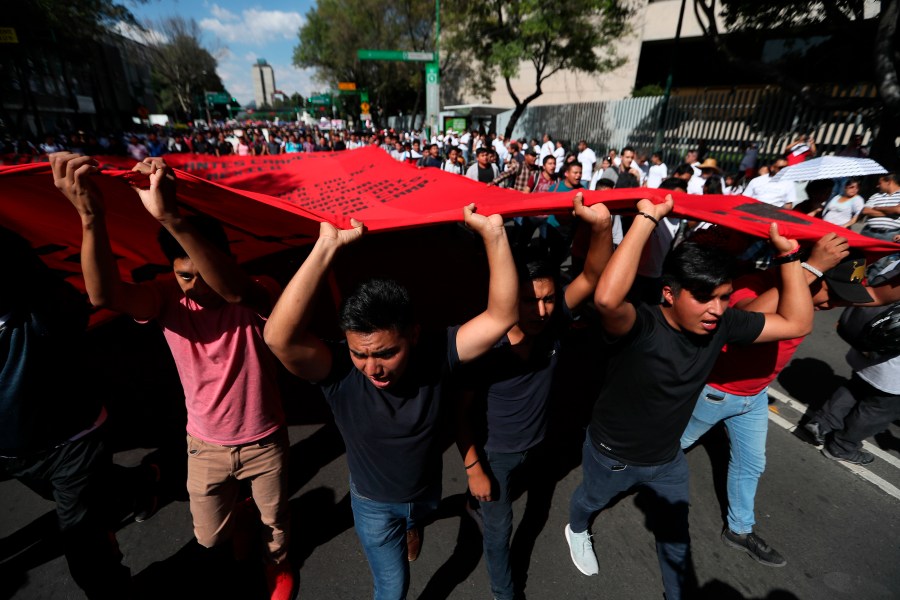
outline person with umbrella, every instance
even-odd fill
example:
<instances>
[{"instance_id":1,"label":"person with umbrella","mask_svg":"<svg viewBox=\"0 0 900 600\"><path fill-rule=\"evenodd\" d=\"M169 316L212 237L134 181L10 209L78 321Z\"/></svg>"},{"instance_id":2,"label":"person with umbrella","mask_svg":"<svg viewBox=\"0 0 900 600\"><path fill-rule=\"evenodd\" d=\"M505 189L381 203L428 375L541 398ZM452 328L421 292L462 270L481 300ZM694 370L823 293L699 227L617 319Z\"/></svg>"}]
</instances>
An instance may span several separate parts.
<instances>
[{"instance_id":1,"label":"person with umbrella","mask_svg":"<svg viewBox=\"0 0 900 600\"><path fill-rule=\"evenodd\" d=\"M825 221L839 226L848 228L856 223L866 201L858 194L860 183L858 179L849 179L844 187L844 193L834 197L823 206L813 211L812 216L820 216Z\"/></svg>"}]
</instances>

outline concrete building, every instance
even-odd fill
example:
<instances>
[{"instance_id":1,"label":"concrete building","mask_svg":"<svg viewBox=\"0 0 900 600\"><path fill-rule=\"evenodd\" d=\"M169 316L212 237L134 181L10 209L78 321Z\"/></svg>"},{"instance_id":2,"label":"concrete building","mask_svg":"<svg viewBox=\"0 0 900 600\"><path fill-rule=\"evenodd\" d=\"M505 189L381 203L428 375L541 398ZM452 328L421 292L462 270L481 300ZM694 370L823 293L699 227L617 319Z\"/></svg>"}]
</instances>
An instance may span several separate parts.
<instances>
[{"instance_id":1,"label":"concrete building","mask_svg":"<svg viewBox=\"0 0 900 600\"><path fill-rule=\"evenodd\" d=\"M714 87L764 84L745 73L737 71L716 55L709 41L705 39L691 1L686 2L676 64L671 64L675 51L675 40L682 0L643 0L638 4L632 23L632 34L621 40L617 52L626 62L615 71L591 76L570 71L561 71L548 78L542 85L543 94L529 106L556 105L614 100L630 97L633 90L648 85L664 86L670 66L675 70L675 86L685 91ZM747 36L745 42L739 45L749 57L766 62L784 56L788 50L823 54L822 49L850 51L854 40L874 35L873 17L879 13L879 2L864 0L865 19L842 31L843 36L824 27L817 30L792 32L789 40L777 32ZM860 77L859 66L847 65L838 57L825 61L827 66L820 69L822 80L851 80ZM511 81L512 88L521 99L534 91L535 71L530 62L522 62L517 78ZM498 77L492 95L487 99L471 96L464 97L464 104L477 104L485 101L494 106L509 107L513 105L503 79ZM806 78L820 73L810 73L810 66L804 63L802 75ZM719 31L728 36L723 22L718 19Z\"/></svg>"},{"instance_id":2,"label":"concrete building","mask_svg":"<svg viewBox=\"0 0 900 600\"><path fill-rule=\"evenodd\" d=\"M258 108L264 105L272 106L274 101L274 96L276 88L273 67L269 65L265 59L260 58L252 67L252 74L254 90L254 99Z\"/></svg>"}]
</instances>

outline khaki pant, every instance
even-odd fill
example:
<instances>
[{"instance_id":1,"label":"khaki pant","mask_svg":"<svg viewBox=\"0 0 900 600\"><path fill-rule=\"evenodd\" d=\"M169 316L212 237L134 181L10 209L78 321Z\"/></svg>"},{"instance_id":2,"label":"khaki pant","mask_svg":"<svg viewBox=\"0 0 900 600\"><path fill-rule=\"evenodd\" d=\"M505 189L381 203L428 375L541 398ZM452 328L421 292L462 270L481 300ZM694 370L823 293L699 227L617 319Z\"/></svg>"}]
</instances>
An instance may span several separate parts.
<instances>
[{"instance_id":1,"label":"khaki pant","mask_svg":"<svg viewBox=\"0 0 900 600\"><path fill-rule=\"evenodd\" d=\"M264 538L270 559L276 563L286 559L289 524L289 510L287 494L287 461L289 442L286 427L254 443L232 447L209 443L187 434L188 460L188 489L195 536L203 547L212 547L231 538L237 517L235 509L239 500L240 480L250 481L253 499L259 511L264 528Z\"/></svg>"}]
</instances>

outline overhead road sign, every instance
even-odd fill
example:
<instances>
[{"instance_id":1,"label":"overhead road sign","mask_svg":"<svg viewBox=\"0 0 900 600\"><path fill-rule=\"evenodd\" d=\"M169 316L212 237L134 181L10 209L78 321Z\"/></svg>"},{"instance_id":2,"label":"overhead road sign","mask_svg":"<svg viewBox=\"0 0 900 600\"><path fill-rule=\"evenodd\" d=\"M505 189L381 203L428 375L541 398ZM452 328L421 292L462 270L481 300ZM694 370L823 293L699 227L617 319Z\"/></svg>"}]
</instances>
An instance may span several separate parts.
<instances>
[{"instance_id":1,"label":"overhead road sign","mask_svg":"<svg viewBox=\"0 0 900 600\"><path fill-rule=\"evenodd\" d=\"M394 61L417 62L434 62L434 52L428 52L406 51L394 50L358 50L358 60L379 60Z\"/></svg>"},{"instance_id":2,"label":"overhead road sign","mask_svg":"<svg viewBox=\"0 0 900 600\"><path fill-rule=\"evenodd\" d=\"M208 93L206 97L207 99L207 104L226 104L231 102L232 98L231 96L225 93Z\"/></svg>"}]
</instances>

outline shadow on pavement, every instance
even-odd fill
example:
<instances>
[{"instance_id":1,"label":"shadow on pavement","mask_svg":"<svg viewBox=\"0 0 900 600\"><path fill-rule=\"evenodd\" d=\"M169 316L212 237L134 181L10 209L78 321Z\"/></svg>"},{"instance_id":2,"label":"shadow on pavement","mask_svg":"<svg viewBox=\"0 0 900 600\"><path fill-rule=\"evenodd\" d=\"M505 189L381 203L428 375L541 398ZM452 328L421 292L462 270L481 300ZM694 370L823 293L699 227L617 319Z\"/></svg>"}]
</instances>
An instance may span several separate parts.
<instances>
[{"instance_id":1,"label":"shadow on pavement","mask_svg":"<svg viewBox=\"0 0 900 600\"><path fill-rule=\"evenodd\" d=\"M815 358L795 358L779 375L777 380L788 394L800 402L809 406L809 410L815 410L821 407L831 396L836 389L848 382L846 378L836 375L831 367L825 362Z\"/></svg>"}]
</instances>

